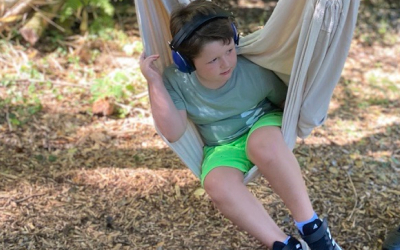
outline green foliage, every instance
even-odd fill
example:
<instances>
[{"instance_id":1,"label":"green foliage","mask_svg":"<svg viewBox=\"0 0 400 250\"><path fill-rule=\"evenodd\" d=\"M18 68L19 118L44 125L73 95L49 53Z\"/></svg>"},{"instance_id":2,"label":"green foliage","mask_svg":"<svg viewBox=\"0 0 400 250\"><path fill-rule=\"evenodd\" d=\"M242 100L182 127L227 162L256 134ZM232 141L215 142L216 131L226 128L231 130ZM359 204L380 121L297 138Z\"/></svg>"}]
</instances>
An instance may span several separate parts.
<instances>
[{"instance_id":1,"label":"green foliage","mask_svg":"<svg viewBox=\"0 0 400 250\"><path fill-rule=\"evenodd\" d=\"M141 53L143 50L143 46L142 42L136 41L136 42L129 44L125 44L122 49L127 55L131 56L135 53Z\"/></svg>"},{"instance_id":2,"label":"green foliage","mask_svg":"<svg viewBox=\"0 0 400 250\"><path fill-rule=\"evenodd\" d=\"M108 98L112 98L118 102L122 102L126 98L127 98L130 93L134 93L135 89L131 83L132 83L131 79L134 73L135 72L131 72L123 70L117 70L108 75L103 78L96 79L91 87L91 92L94 100L96 100L108 97Z\"/></svg>"},{"instance_id":3,"label":"green foliage","mask_svg":"<svg viewBox=\"0 0 400 250\"><path fill-rule=\"evenodd\" d=\"M109 0L92 0L94 1L86 0L67 0L62 9L60 15L60 19L62 22L74 15L76 15L84 9L89 12L90 11L94 13L94 15L98 15L100 13L103 15L113 16L114 14L114 8L111 4ZM101 15L96 17L101 18Z\"/></svg>"},{"instance_id":4,"label":"green foliage","mask_svg":"<svg viewBox=\"0 0 400 250\"><path fill-rule=\"evenodd\" d=\"M99 33L108 33L110 29L113 29L114 23L114 21L112 17L107 16L103 16L102 18L95 19L91 24L89 28L90 33L98 34Z\"/></svg>"},{"instance_id":5,"label":"green foliage","mask_svg":"<svg viewBox=\"0 0 400 250\"><path fill-rule=\"evenodd\" d=\"M365 44L370 46L376 43L386 45L393 45L399 41L399 32L400 32L398 24L400 20L400 12L397 11L400 7L400 2L396 1L372 0L361 2L358 17L357 26L355 32L355 38L359 38Z\"/></svg>"},{"instance_id":6,"label":"green foliage","mask_svg":"<svg viewBox=\"0 0 400 250\"><path fill-rule=\"evenodd\" d=\"M67 0L61 9L59 17L61 22L65 22L69 19L76 18L80 20L80 22L88 22L88 28L91 33L97 33L107 28L111 28L114 26L114 22L113 18L115 11L115 9L110 0ZM86 16L89 20L84 20Z\"/></svg>"},{"instance_id":7,"label":"green foliage","mask_svg":"<svg viewBox=\"0 0 400 250\"><path fill-rule=\"evenodd\" d=\"M15 90L15 88L9 86L7 89L7 97L3 99L0 98L0 110L5 110L6 112L7 118L11 125L17 127L25 124L29 122L32 116L33 116L42 110L42 106L40 100L36 95L32 94L32 98L27 98L19 92L15 93L11 90Z\"/></svg>"},{"instance_id":8,"label":"green foliage","mask_svg":"<svg viewBox=\"0 0 400 250\"><path fill-rule=\"evenodd\" d=\"M20 126L26 124L32 117L42 110L42 106L40 98L40 93L38 90L37 86L43 84L41 81L44 77L42 73L37 69L37 65L30 61L26 63L18 65L18 75L12 74L3 74L0 83L0 88L5 88L5 95L0 101L0 110L5 110L9 121L12 126ZM30 83L20 79L30 79ZM21 85L27 86L21 89Z\"/></svg>"}]
</instances>

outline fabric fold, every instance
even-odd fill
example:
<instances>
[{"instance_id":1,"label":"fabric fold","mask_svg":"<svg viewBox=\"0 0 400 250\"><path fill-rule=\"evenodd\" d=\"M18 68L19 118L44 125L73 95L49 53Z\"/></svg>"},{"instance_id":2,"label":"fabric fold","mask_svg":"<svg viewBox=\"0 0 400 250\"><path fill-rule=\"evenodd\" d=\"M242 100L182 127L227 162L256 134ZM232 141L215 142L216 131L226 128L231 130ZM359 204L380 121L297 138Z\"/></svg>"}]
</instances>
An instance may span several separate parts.
<instances>
[{"instance_id":1,"label":"fabric fold","mask_svg":"<svg viewBox=\"0 0 400 250\"><path fill-rule=\"evenodd\" d=\"M264 67L274 71L289 86L285 106L282 130L285 141L290 149L294 148L297 137L304 138L308 136L316 126L322 125L326 118L333 91L339 80L348 54L355 26L360 0L280 0L268 21L263 28L242 38L238 47L238 53L243 55L250 60ZM179 4L188 4L191 0L164 0L160 1L146 0L135 0L136 11L138 18L139 27L146 54L159 54L160 58L156 65L161 71L172 62L170 49L167 42L171 40L171 36L169 32L169 14ZM159 133L163 139L198 178L201 173L202 152L203 143L194 124L188 120L188 127L181 139L171 144ZM259 175L258 169L255 165L252 170L246 175L244 180L246 184Z\"/></svg>"}]
</instances>

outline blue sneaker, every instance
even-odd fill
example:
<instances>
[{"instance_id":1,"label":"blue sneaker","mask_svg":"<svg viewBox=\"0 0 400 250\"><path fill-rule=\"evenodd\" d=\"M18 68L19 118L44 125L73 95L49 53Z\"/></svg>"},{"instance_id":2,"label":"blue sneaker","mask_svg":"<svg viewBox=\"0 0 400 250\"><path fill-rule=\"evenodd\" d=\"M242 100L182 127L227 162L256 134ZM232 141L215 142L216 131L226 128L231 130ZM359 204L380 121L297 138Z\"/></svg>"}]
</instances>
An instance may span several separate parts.
<instances>
[{"instance_id":1,"label":"blue sneaker","mask_svg":"<svg viewBox=\"0 0 400 250\"><path fill-rule=\"evenodd\" d=\"M393 230L389 232L383 244L382 249L383 250L400 250L400 227L398 228Z\"/></svg>"},{"instance_id":2,"label":"blue sneaker","mask_svg":"<svg viewBox=\"0 0 400 250\"><path fill-rule=\"evenodd\" d=\"M331 235L326 218L323 220L317 219L312 222L308 223L304 225L303 230L304 234L300 233L302 238L308 245L311 250L343 250L334 240Z\"/></svg>"},{"instance_id":3,"label":"blue sneaker","mask_svg":"<svg viewBox=\"0 0 400 250\"><path fill-rule=\"evenodd\" d=\"M292 236L289 240L287 245L284 244L284 243L276 241L277 242L274 242L272 250L309 250L308 246L307 245L304 241L300 241L293 237Z\"/></svg>"}]
</instances>

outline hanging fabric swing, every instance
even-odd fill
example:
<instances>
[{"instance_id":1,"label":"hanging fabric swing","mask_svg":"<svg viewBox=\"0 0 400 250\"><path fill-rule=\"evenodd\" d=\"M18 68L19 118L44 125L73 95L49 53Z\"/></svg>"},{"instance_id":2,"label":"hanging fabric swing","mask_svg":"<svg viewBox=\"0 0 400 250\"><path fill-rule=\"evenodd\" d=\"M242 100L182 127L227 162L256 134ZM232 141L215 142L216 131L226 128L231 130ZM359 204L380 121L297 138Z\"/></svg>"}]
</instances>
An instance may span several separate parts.
<instances>
[{"instance_id":1,"label":"hanging fabric swing","mask_svg":"<svg viewBox=\"0 0 400 250\"><path fill-rule=\"evenodd\" d=\"M284 111L282 130L285 141L290 149L294 148L297 137L304 138L308 136L316 126L322 125L326 118L330 100L334 89L340 77L350 46L357 18L359 0L279 0L270 18L262 29L241 38L238 47L238 53L263 67L274 71L288 86L288 91ZM143 42L146 55L159 54L161 58L155 63L161 72L164 68L172 63L170 49L167 42L172 39L169 30L169 13L180 4L188 4L190 0L135 0L135 5L141 37ZM199 179L200 179L203 142L193 123L189 120L187 129L181 139L171 144L159 133L162 138ZM255 165L245 176L245 185L260 173Z\"/></svg>"}]
</instances>

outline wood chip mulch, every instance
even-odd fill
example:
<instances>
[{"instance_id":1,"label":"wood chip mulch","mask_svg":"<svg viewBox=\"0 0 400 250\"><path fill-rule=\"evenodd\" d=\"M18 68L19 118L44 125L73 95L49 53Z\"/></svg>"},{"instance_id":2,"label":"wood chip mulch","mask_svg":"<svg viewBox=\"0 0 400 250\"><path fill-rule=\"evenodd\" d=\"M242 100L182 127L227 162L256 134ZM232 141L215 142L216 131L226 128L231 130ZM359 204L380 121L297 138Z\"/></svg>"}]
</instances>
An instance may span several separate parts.
<instances>
[{"instance_id":1,"label":"wood chip mulch","mask_svg":"<svg viewBox=\"0 0 400 250\"><path fill-rule=\"evenodd\" d=\"M124 119L96 118L80 113L62 113L46 112L46 108L29 123L10 132L3 116L0 128L0 249L227 249L266 249L254 239L234 226L218 212L200 186L199 182L157 135L149 118L128 118ZM310 137L303 142L299 141L295 153L301 165L315 210L322 216L327 216L334 236L344 249L379 250L387 231L400 223L400 192L399 185L400 135L399 103L394 101L380 108L379 119L360 109L345 95L345 85L340 84L333 98L330 117L324 126L316 129ZM249 189L261 200L271 215L287 233L297 234L288 211L262 177L249 185ZM353 50L361 49L355 44Z\"/></svg>"}]
</instances>

